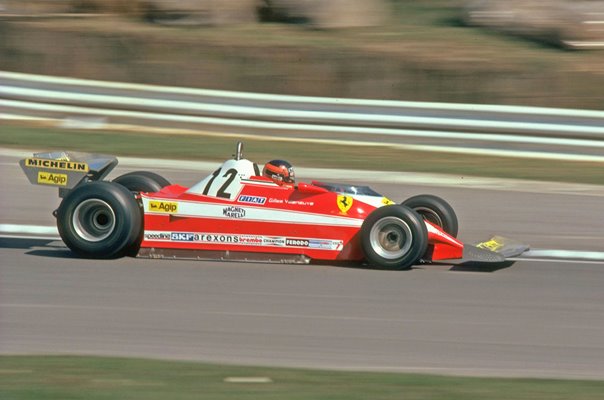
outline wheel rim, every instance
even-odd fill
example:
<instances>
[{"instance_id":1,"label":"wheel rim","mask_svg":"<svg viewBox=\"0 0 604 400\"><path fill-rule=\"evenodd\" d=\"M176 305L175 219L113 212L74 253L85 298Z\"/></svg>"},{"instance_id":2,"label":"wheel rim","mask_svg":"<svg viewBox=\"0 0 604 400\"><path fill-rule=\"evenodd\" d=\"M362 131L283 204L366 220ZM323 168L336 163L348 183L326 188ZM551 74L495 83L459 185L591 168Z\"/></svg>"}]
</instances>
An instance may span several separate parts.
<instances>
[{"instance_id":1,"label":"wheel rim","mask_svg":"<svg viewBox=\"0 0 604 400\"><path fill-rule=\"evenodd\" d=\"M114 230L116 225L115 215L112 208L105 201L98 199L89 199L80 203L74 211L72 219L73 226L75 231L79 237L90 242L99 242L109 237Z\"/></svg>"},{"instance_id":2,"label":"wheel rim","mask_svg":"<svg viewBox=\"0 0 604 400\"><path fill-rule=\"evenodd\" d=\"M413 209L420 214L424 219L440 227L444 227L444 222L443 220L438 213L433 210L429 208L423 207L418 207Z\"/></svg>"},{"instance_id":3,"label":"wheel rim","mask_svg":"<svg viewBox=\"0 0 604 400\"><path fill-rule=\"evenodd\" d=\"M408 224L400 218L392 217L386 217L379 220L372 228L370 234L370 244L374 251L380 256L386 259L393 260L403 257L411 249L412 245L413 234Z\"/></svg>"}]
</instances>

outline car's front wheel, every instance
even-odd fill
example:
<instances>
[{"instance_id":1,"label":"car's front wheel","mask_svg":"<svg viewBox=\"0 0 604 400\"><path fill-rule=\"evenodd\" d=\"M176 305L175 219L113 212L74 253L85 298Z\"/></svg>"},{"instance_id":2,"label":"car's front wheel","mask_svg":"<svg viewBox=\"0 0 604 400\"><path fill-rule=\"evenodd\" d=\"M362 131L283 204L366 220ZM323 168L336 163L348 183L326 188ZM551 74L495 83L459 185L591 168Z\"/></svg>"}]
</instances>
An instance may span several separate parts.
<instances>
[{"instance_id":1,"label":"car's front wheel","mask_svg":"<svg viewBox=\"0 0 604 400\"><path fill-rule=\"evenodd\" d=\"M426 220L440 227L451 236L456 237L458 233L458 220L454 209L442 198L432 195L423 194L411 197L403 202L401 204L412 209L422 216Z\"/></svg>"},{"instance_id":2,"label":"car's front wheel","mask_svg":"<svg viewBox=\"0 0 604 400\"><path fill-rule=\"evenodd\" d=\"M57 224L60 235L67 246L78 255L88 258L115 258L123 255L137 242L142 223L142 219L138 204L129 189L117 184L101 181L83 184L72 191L64 198L57 212Z\"/></svg>"},{"instance_id":3,"label":"car's front wheel","mask_svg":"<svg viewBox=\"0 0 604 400\"><path fill-rule=\"evenodd\" d=\"M426 226L421 216L413 210L407 207L399 205L391 205L378 208L372 212L362 224L360 233L361 237L361 246L366 259L372 265L382 269L400 270L408 269L413 265L425 254L428 244L428 235Z\"/></svg>"},{"instance_id":4,"label":"car's front wheel","mask_svg":"<svg viewBox=\"0 0 604 400\"><path fill-rule=\"evenodd\" d=\"M161 176L155 173L147 171L136 171L121 175L114 179L113 182L121 184L133 192L158 192L164 187L170 185L170 182Z\"/></svg>"}]
</instances>

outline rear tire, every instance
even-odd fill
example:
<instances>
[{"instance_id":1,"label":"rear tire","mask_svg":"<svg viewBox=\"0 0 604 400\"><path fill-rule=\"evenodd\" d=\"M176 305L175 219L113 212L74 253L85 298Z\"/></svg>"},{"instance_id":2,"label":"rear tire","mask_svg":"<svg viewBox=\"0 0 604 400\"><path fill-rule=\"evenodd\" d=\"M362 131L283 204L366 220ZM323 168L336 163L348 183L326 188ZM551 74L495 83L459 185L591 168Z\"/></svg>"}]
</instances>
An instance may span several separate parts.
<instances>
[{"instance_id":1,"label":"rear tire","mask_svg":"<svg viewBox=\"0 0 604 400\"><path fill-rule=\"evenodd\" d=\"M132 192L159 192L164 187L170 185L170 182L161 176L155 173L147 171L135 171L120 176L114 179L112 182L117 183L127 188Z\"/></svg>"},{"instance_id":2,"label":"rear tire","mask_svg":"<svg viewBox=\"0 0 604 400\"><path fill-rule=\"evenodd\" d=\"M114 179L112 182L123 186L133 193L137 194L141 192L150 193L159 192L162 188L170 185L171 183L161 176L155 173L147 171L136 171L121 175ZM130 256L135 256L138 252L141 243L143 239L143 224L140 225L140 229L137 235L137 238L127 250L126 248L126 254ZM139 212L142 220L144 221L144 213L142 203L139 203Z\"/></svg>"},{"instance_id":3,"label":"rear tire","mask_svg":"<svg viewBox=\"0 0 604 400\"><path fill-rule=\"evenodd\" d=\"M401 203L403 205L412 209L422 216L426 220L442 228L445 232L454 237L457 237L458 231L458 220L454 209L442 198L432 195L418 195L410 198Z\"/></svg>"},{"instance_id":4,"label":"rear tire","mask_svg":"<svg viewBox=\"0 0 604 400\"><path fill-rule=\"evenodd\" d=\"M361 247L366 258L369 263L381 269L396 270L410 269L425 253L428 245L428 234L426 226L421 216L410 208L400 205L390 205L375 209L366 219L361 226Z\"/></svg>"},{"instance_id":5,"label":"rear tire","mask_svg":"<svg viewBox=\"0 0 604 400\"><path fill-rule=\"evenodd\" d=\"M57 214L57 224L60 235L67 246L78 255L88 258L115 258L123 256L138 240L142 225L142 216L137 202L128 189L120 185L108 182L99 181L85 184L76 188L66 196L59 207Z\"/></svg>"}]
</instances>

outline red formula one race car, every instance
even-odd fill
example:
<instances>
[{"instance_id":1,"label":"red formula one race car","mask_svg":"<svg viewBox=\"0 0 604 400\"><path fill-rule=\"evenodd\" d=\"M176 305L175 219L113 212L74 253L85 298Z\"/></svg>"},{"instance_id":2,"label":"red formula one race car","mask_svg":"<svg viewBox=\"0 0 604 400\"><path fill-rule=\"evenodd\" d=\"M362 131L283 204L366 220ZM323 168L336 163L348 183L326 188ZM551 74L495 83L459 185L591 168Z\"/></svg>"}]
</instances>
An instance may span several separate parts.
<instances>
[{"instance_id":1,"label":"red formula one race car","mask_svg":"<svg viewBox=\"0 0 604 400\"><path fill-rule=\"evenodd\" d=\"M116 157L70 152L40 153L20 161L21 166L32 183L60 187L59 194L63 199L55 214L59 232L66 245L77 254L91 258L113 258L126 255L155 258L175 258L300 263L315 261L363 263L381 269L407 269L415 264L437 262L452 264L471 262L500 263L527 250L526 246L497 237L472 247L457 240L458 220L450 205L436 196L422 195L412 197L398 205L366 186L315 182L293 184L293 170L284 162L269 163L262 174L256 164L242 157L242 145L238 144L236 157L225 162L209 176L189 188L171 184L159 175L146 171L127 173L110 182L103 179L117 164Z\"/></svg>"}]
</instances>

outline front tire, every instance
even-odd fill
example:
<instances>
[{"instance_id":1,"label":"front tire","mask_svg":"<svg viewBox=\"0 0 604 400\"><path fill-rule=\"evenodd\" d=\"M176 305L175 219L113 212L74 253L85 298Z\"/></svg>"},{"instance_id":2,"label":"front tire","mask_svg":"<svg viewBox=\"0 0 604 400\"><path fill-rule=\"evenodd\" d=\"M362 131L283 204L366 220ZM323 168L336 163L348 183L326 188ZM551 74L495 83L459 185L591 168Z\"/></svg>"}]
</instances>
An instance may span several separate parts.
<instances>
[{"instance_id":1,"label":"front tire","mask_svg":"<svg viewBox=\"0 0 604 400\"><path fill-rule=\"evenodd\" d=\"M366 259L371 264L381 269L396 270L410 269L426 252L428 244L428 234L426 226L421 216L410 208L400 205L389 205L377 209L370 214L361 226L361 246Z\"/></svg>"},{"instance_id":2,"label":"front tire","mask_svg":"<svg viewBox=\"0 0 604 400\"><path fill-rule=\"evenodd\" d=\"M445 232L454 237L457 237L458 231L458 220L454 209L442 198L432 195L418 195L410 198L401 203L403 205L412 209L422 216L426 220L442 228Z\"/></svg>"},{"instance_id":3,"label":"front tire","mask_svg":"<svg viewBox=\"0 0 604 400\"><path fill-rule=\"evenodd\" d=\"M127 188L132 192L148 192L146 193L159 192L164 187L170 185L170 182L161 176L155 173L147 171L137 171L120 175L111 182L117 183Z\"/></svg>"},{"instance_id":4,"label":"front tire","mask_svg":"<svg viewBox=\"0 0 604 400\"><path fill-rule=\"evenodd\" d=\"M120 185L107 182L100 181L85 184L76 188L66 196L59 207L57 214L57 224L60 235L67 246L78 255L88 258L116 258L124 255L137 241L142 224L142 219L138 204L128 189Z\"/></svg>"}]
</instances>

